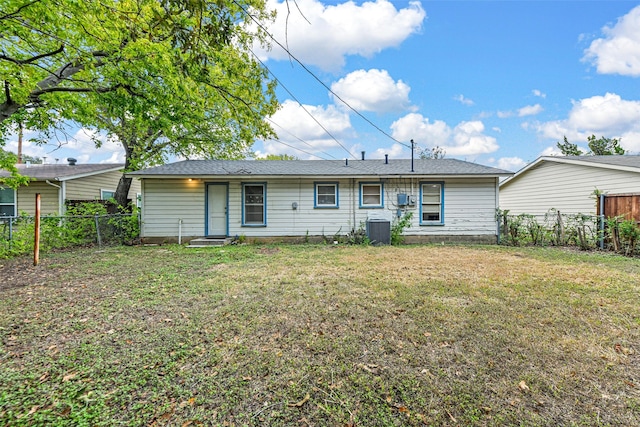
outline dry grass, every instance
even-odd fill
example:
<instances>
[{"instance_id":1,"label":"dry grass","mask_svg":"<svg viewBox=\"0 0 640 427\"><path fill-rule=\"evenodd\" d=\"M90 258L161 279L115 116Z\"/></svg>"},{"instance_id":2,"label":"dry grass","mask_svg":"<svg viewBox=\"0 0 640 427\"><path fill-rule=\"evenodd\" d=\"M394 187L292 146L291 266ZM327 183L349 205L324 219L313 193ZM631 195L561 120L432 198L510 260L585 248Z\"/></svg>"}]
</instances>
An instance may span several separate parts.
<instances>
[{"instance_id":1,"label":"dry grass","mask_svg":"<svg viewBox=\"0 0 640 427\"><path fill-rule=\"evenodd\" d=\"M640 425L640 261L613 256L546 249L446 246L362 247L302 246L245 246L195 251L176 246L73 251L49 255L37 269L25 260L3 261L0 272L6 278L0 301L0 425L258 425L381 426L400 425L547 426Z\"/></svg>"}]
</instances>

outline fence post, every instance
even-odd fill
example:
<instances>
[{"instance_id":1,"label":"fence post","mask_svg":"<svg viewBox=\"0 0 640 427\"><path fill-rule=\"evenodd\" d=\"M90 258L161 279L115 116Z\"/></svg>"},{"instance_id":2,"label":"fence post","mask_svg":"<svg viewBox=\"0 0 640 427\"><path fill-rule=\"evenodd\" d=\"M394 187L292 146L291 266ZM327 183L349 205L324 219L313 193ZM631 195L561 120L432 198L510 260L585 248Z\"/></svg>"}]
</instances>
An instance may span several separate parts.
<instances>
[{"instance_id":1,"label":"fence post","mask_svg":"<svg viewBox=\"0 0 640 427\"><path fill-rule=\"evenodd\" d=\"M101 247L102 249L101 237L100 233L99 220L99 215L97 214L96 213L94 217L95 221L97 237L97 241L100 249Z\"/></svg>"},{"instance_id":2,"label":"fence post","mask_svg":"<svg viewBox=\"0 0 640 427\"><path fill-rule=\"evenodd\" d=\"M561 213L558 209L557 213L558 225L558 233L559 244L564 247L565 241L565 235L564 226Z\"/></svg>"},{"instance_id":3,"label":"fence post","mask_svg":"<svg viewBox=\"0 0 640 427\"><path fill-rule=\"evenodd\" d=\"M40 242L40 228L41 194L36 192L35 198L36 196L35 205L35 215L34 238L34 260L33 262L34 266L37 266L39 262Z\"/></svg>"},{"instance_id":4,"label":"fence post","mask_svg":"<svg viewBox=\"0 0 640 427\"><path fill-rule=\"evenodd\" d=\"M600 243L600 249L602 250L604 249L605 229L605 217L604 206L605 196L604 194L600 194L599 200L599 204L598 208L600 216Z\"/></svg>"},{"instance_id":5,"label":"fence post","mask_svg":"<svg viewBox=\"0 0 640 427\"><path fill-rule=\"evenodd\" d=\"M9 250L13 249L12 248L13 232L13 217L9 217Z\"/></svg>"}]
</instances>

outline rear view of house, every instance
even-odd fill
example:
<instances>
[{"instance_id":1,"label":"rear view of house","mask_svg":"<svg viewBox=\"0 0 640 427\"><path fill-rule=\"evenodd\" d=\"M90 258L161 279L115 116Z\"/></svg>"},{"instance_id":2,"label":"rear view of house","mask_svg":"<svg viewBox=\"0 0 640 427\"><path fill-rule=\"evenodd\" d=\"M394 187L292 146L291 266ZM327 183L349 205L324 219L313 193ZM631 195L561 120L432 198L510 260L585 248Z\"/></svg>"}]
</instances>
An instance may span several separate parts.
<instances>
[{"instance_id":1,"label":"rear view of house","mask_svg":"<svg viewBox=\"0 0 640 427\"><path fill-rule=\"evenodd\" d=\"M310 237L344 235L353 230L380 222L390 224L395 220L410 213L412 217L410 225L405 231L408 241L468 241L495 242L497 233L495 214L498 203L498 181L500 177L511 176L511 172L453 159L331 161L251 161L187 160L126 174L140 180L142 185L142 237L146 242L186 240L207 236L211 237L244 236L258 239L292 240Z\"/></svg>"},{"instance_id":2,"label":"rear view of house","mask_svg":"<svg viewBox=\"0 0 640 427\"><path fill-rule=\"evenodd\" d=\"M0 215L9 216L15 216L22 212L32 216L35 212L35 193L41 194L41 211L43 215L62 215L65 210L65 202L71 200L106 200L113 197L122 174L123 164L78 164L73 160L66 164L22 164L16 165L21 175L32 178L28 185L21 186L16 190L0 186ZM135 200L140 191L140 182L133 181L128 199ZM8 172L0 170L0 178L9 176Z\"/></svg>"}]
</instances>

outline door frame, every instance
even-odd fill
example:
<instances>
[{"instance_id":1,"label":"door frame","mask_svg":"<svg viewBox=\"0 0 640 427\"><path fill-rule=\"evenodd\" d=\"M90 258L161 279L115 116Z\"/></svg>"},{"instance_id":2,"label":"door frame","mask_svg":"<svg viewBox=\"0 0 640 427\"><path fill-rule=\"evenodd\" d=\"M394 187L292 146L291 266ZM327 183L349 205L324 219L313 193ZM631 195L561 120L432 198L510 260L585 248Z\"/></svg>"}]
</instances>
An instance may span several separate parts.
<instances>
[{"instance_id":1,"label":"door frame","mask_svg":"<svg viewBox=\"0 0 640 427\"><path fill-rule=\"evenodd\" d=\"M226 199L224 202L226 207L225 222L225 237L229 236L229 182L205 182L205 213L204 217L205 223L205 236L212 236L209 229L209 186L224 186L226 195Z\"/></svg>"}]
</instances>

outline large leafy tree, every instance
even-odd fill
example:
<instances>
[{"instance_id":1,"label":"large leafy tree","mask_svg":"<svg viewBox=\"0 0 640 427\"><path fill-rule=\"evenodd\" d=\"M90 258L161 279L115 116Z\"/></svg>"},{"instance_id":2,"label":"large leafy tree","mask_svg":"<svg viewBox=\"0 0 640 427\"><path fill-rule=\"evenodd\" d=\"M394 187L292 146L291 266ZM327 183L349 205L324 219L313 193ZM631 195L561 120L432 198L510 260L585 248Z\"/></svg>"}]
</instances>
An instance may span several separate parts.
<instances>
[{"instance_id":1,"label":"large leafy tree","mask_svg":"<svg viewBox=\"0 0 640 427\"><path fill-rule=\"evenodd\" d=\"M234 158L244 154L256 138L270 137L273 132L263 118L274 113L277 107L273 83L268 81L266 70L252 56L249 48L256 39L263 41L262 34L250 31L245 23L250 13L253 20L269 19L263 0L89 0L80 2L73 0L0 0L0 23L3 27L0 43L0 77L5 88L0 98L0 124L6 129L9 123L21 121L28 127L46 131L61 120L73 120L84 126L104 131L121 142L126 154L126 171L164 162L169 156ZM125 199L131 181L123 177L115 194L121 204Z\"/></svg>"}]
</instances>

